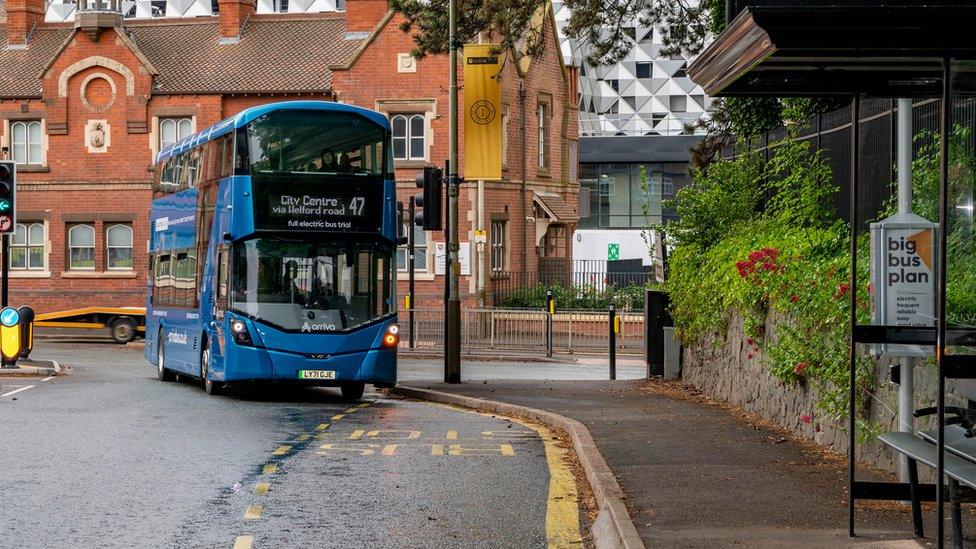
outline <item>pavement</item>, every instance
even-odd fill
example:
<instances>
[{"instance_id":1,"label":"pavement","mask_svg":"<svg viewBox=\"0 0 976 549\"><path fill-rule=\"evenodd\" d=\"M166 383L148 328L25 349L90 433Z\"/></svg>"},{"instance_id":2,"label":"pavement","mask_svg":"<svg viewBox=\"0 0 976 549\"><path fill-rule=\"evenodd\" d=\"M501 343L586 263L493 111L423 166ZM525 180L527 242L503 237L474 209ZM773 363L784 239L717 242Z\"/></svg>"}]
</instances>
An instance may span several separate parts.
<instances>
[{"instance_id":1,"label":"pavement","mask_svg":"<svg viewBox=\"0 0 976 549\"><path fill-rule=\"evenodd\" d=\"M517 547L580 546L589 515L580 512L576 478L567 461L567 451L545 427L439 405L395 399L368 390L362 404L343 403L337 390L260 387L238 388L226 396L208 397L193 380L160 383L140 352L110 343L40 342L33 355L71 367L71 376L0 380L0 447L3 451L0 485L2 547L350 547Z\"/></svg>"},{"instance_id":2,"label":"pavement","mask_svg":"<svg viewBox=\"0 0 976 549\"><path fill-rule=\"evenodd\" d=\"M534 368L535 380L482 379L490 369L487 364L463 364L462 377L470 382L450 386L433 380L403 382L406 386L518 405L571 418L584 424L626 495L626 507L646 547L833 547L838 546L885 547L919 547L913 537L909 509L895 504L867 504L857 509L857 539L847 538L846 459L810 442L795 439L764 421L714 405L678 383L658 381L551 380L551 364ZM880 472L859 471L859 479L892 480ZM934 511L926 511L927 532L934 532ZM589 376L592 372L584 368L578 377Z\"/></svg>"}]
</instances>

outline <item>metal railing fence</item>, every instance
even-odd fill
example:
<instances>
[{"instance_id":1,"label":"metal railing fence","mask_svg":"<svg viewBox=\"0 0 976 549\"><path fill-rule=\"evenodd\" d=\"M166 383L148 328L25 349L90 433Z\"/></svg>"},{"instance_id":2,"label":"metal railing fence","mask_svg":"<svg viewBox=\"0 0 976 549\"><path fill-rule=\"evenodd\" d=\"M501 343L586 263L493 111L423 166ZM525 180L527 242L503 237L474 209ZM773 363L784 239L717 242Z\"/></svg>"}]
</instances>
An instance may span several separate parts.
<instances>
[{"instance_id":1,"label":"metal railing fence","mask_svg":"<svg viewBox=\"0 0 976 549\"><path fill-rule=\"evenodd\" d=\"M536 309L470 308L461 310L461 328L462 350L469 351L494 350L545 352L548 313ZM609 311L581 311L567 310L557 312L552 318L553 353L607 353L609 348ZM440 309L415 309L414 313L415 349L442 351L444 346L444 312ZM617 352L623 354L637 354L644 350L644 312L617 311L622 326L616 340ZM405 310L400 312L401 348L408 349L409 316Z\"/></svg>"}]
</instances>

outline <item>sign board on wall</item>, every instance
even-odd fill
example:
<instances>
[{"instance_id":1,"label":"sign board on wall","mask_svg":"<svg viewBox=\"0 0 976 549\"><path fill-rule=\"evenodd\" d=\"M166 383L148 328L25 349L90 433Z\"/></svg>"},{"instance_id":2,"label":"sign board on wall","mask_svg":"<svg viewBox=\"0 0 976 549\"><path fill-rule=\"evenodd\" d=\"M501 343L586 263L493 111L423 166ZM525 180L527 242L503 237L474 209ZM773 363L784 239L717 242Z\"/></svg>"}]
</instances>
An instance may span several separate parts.
<instances>
[{"instance_id":1,"label":"sign board on wall","mask_svg":"<svg viewBox=\"0 0 976 549\"><path fill-rule=\"evenodd\" d=\"M899 214L871 225L871 248L872 284L874 296L874 324L890 326L927 327L935 325L935 267L936 225L914 214ZM887 345L882 348L883 353L896 356L930 356L933 350L931 346L902 345Z\"/></svg>"},{"instance_id":2,"label":"sign board on wall","mask_svg":"<svg viewBox=\"0 0 976 549\"><path fill-rule=\"evenodd\" d=\"M435 275L444 275L446 262L445 260L447 249L446 243L442 241L434 242L435 266ZM458 255L459 259L461 276L471 276L470 259L470 242L460 242Z\"/></svg>"}]
</instances>

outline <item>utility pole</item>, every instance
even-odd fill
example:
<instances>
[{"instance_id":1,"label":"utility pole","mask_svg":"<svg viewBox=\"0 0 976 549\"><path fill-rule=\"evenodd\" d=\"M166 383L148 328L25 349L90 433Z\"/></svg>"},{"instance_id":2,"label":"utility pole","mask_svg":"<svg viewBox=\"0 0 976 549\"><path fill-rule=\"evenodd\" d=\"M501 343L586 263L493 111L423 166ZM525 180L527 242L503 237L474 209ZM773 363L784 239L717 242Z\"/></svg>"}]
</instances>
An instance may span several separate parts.
<instances>
[{"instance_id":1,"label":"utility pole","mask_svg":"<svg viewBox=\"0 0 976 549\"><path fill-rule=\"evenodd\" d=\"M449 160L448 189L448 224L449 228L447 281L449 292L445 353L445 383L460 383L460 313L459 280L460 267L459 254L459 216L458 137L458 84L457 79L456 0L449 0L449 56L450 78L449 105Z\"/></svg>"}]
</instances>

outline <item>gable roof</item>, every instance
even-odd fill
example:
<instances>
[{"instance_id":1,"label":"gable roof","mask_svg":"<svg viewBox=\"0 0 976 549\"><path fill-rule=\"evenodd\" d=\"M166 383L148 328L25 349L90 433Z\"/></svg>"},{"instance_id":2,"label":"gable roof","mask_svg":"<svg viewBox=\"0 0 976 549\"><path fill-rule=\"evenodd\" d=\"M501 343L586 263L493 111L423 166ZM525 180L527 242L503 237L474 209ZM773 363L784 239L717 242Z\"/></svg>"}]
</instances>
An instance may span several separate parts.
<instances>
[{"instance_id":1,"label":"gable roof","mask_svg":"<svg viewBox=\"0 0 976 549\"><path fill-rule=\"evenodd\" d=\"M332 82L330 66L344 62L363 44L361 39L345 40L345 19L335 17L309 18L267 17L255 16L249 20L238 44L219 45L219 22L216 17L192 20L127 22L124 31L156 72L154 94L286 93L321 93L330 90ZM0 98L19 98L40 97L42 90L39 76L76 30L72 28L41 28L35 32L26 50L0 49L0 65L8 68L0 73ZM7 42L7 26L0 26L0 45Z\"/></svg>"}]
</instances>

